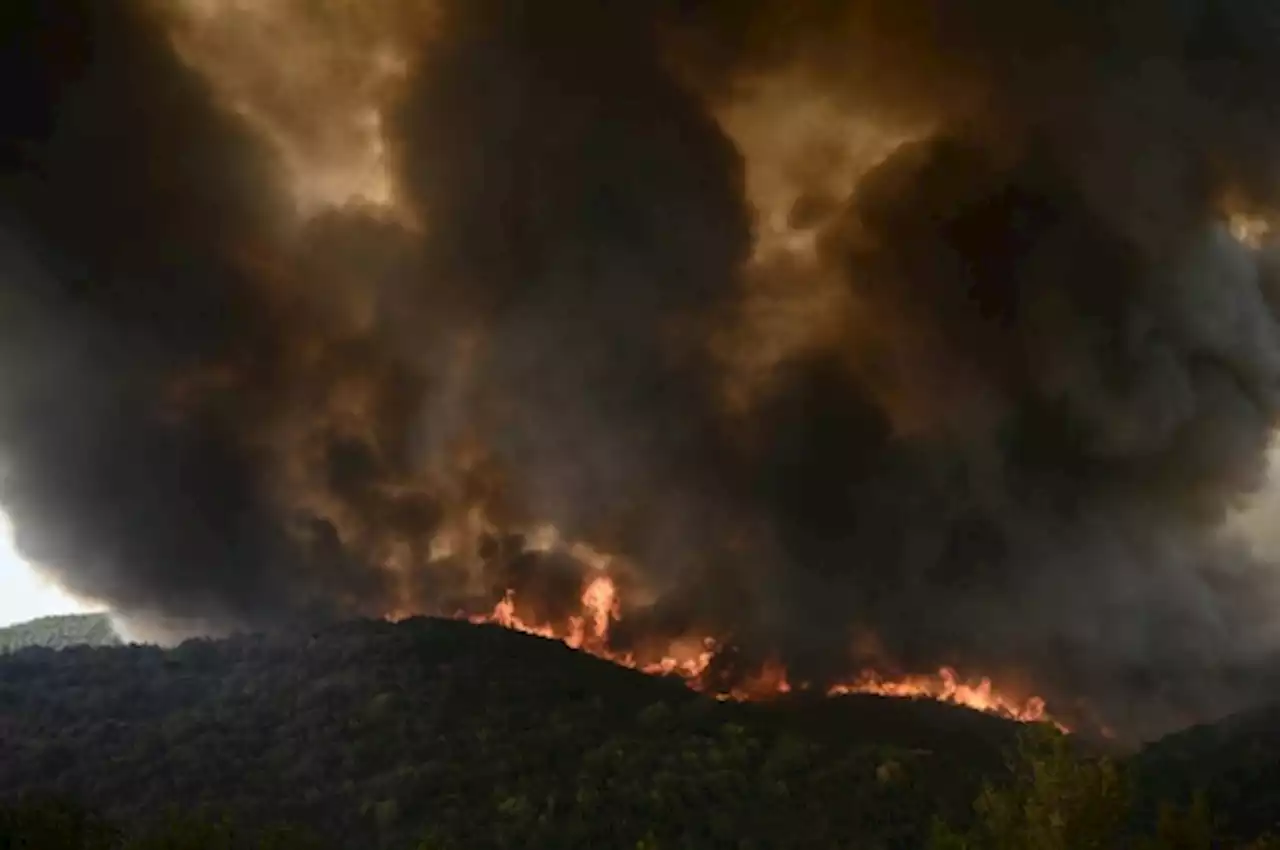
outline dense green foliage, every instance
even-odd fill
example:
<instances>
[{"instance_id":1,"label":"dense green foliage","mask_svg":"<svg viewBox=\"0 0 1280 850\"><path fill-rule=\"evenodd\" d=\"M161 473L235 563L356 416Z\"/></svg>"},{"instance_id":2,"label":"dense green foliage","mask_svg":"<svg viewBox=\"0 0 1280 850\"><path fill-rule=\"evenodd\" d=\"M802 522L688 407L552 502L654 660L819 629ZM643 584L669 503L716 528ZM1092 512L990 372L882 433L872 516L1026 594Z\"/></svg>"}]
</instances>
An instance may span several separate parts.
<instances>
[{"instance_id":1,"label":"dense green foliage","mask_svg":"<svg viewBox=\"0 0 1280 850\"><path fill-rule=\"evenodd\" d=\"M325 843L308 832L296 828L278 827L246 831L225 819L216 817L171 814L142 829L130 833L114 823L71 802L53 799L32 799L0 806L0 850L325 850Z\"/></svg>"},{"instance_id":2,"label":"dense green foliage","mask_svg":"<svg viewBox=\"0 0 1280 850\"><path fill-rule=\"evenodd\" d=\"M1196 772L1160 744L1128 765L1088 760L1059 738L1031 738L1010 775L1005 758L1023 726L939 703L864 697L751 705L717 702L694 694L678 682L644 676L550 642L489 627L420 618L402 623L357 622L309 636L245 636L223 641L192 641L168 652L155 647L24 649L0 659L0 849L219 850L234 848L557 848L922 848L932 839L967 850L1138 846L1095 842L1084 835L1125 835L1154 822L1157 798L1187 802ZM1198 850L1191 818L1166 818L1165 830L1180 840L1152 848ZM1245 833L1230 804L1212 825L1214 833L1253 838L1268 825ZM90 817L50 800L73 799L104 817ZM309 833L284 836L270 826L303 823ZM931 832L939 819L956 826Z\"/></svg>"},{"instance_id":3,"label":"dense green foliage","mask_svg":"<svg viewBox=\"0 0 1280 850\"><path fill-rule=\"evenodd\" d=\"M1223 830L1236 837L1254 836L1269 830L1280 834L1280 711L1273 707L1247 712L1212 725L1195 727L1171 736L1146 748L1137 761L1139 787L1146 790L1145 805L1149 812L1162 799L1184 799L1196 792L1203 792L1208 805L1215 813Z\"/></svg>"},{"instance_id":4,"label":"dense green foliage","mask_svg":"<svg viewBox=\"0 0 1280 850\"><path fill-rule=\"evenodd\" d=\"M1073 750L1066 738L1048 729L1034 729L1023 735L1011 766L1011 775L1001 784L988 783L975 802L973 822L959 829L938 821L931 837L931 850L1213 850L1227 846L1202 794L1182 805L1170 800L1162 801L1157 818L1144 817L1135 799L1134 772L1106 758L1085 756ZM1268 834L1229 845L1238 850L1280 850L1280 842Z\"/></svg>"},{"instance_id":5,"label":"dense green foliage","mask_svg":"<svg viewBox=\"0 0 1280 850\"><path fill-rule=\"evenodd\" d=\"M99 646L113 646L121 643L107 615L103 614L50 616L6 627L0 629L0 653L31 647L63 648L80 645Z\"/></svg>"}]
</instances>

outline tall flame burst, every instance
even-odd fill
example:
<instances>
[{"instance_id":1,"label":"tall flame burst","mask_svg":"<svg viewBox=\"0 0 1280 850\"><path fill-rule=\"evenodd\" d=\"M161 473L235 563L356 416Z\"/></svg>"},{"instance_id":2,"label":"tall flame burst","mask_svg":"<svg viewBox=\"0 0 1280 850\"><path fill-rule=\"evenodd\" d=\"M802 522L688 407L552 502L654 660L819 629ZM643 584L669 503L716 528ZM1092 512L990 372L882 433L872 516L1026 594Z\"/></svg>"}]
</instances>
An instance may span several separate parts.
<instances>
[{"instance_id":1,"label":"tall flame burst","mask_svg":"<svg viewBox=\"0 0 1280 850\"><path fill-rule=\"evenodd\" d=\"M680 676L692 690L713 694L717 699L747 701L764 700L809 689L805 682L793 686L783 665L771 661L727 690L719 690L704 678L720 648L714 638L691 639L670 645L660 658L643 658L610 649L609 631L612 623L620 619L617 590L612 579L604 574L589 580L581 596L581 613L568 618L563 625L527 621L520 615L515 592L508 592L489 615L470 615L471 622L496 624L509 629L557 641L625 667L660 676ZM820 691L830 696L865 694L912 699L930 699L965 707L1021 722L1051 722L1064 732L1071 731L1048 715L1044 699L1034 696L1020 700L1000 692L988 677L965 681L956 670L944 666L933 675L906 675L894 679L869 668L846 682L829 685Z\"/></svg>"},{"instance_id":2,"label":"tall flame burst","mask_svg":"<svg viewBox=\"0 0 1280 850\"><path fill-rule=\"evenodd\" d=\"M554 527L540 526L528 535L528 551L545 553L561 549L589 568L582 580L577 610L553 622L523 609L517 592L508 588L490 612L456 615L477 624L490 624L558 642L619 665L653 675L678 677L694 691L710 694L720 700L763 701L791 694L811 692L831 696L863 694L897 698L935 700L1026 723L1049 722L1065 733L1071 730L1050 716L1044 700L1036 695L1020 699L1001 692L987 676L966 680L952 667L942 667L932 674L892 676L868 668L845 680L815 688L807 682L791 682L786 667L775 659L768 659L753 670L736 676L729 686L720 685L709 675L724 647L714 638L691 635L650 647L642 653L614 648L610 629L624 617L619 588L608 570L614 558L582 543L564 545ZM396 620L413 616L414 611L393 612L387 619Z\"/></svg>"}]
</instances>

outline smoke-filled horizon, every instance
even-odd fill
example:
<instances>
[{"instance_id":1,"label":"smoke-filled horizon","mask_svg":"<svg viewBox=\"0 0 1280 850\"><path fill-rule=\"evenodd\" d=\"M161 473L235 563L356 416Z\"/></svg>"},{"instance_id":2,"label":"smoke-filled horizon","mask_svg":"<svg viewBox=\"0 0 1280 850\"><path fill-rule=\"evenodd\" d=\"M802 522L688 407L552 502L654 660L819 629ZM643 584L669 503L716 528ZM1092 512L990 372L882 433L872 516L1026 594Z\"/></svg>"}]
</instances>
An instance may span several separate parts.
<instances>
[{"instance_id":1,"label":"smoke-filled horizon","mask_svg":"<svg viewBox=\"0 0 1280 850\"><path fill-rule=\"evenodd\" d=\"M11 0L0 14L0 70L11 95L0 122L0 494L22 551L72 592L103 601L141 626L190 634L364 616L485 610L510 589L543 620L569 614L590 566L567 551L533 552L517 535L546 526L606 553L624 605L614 638L636 649L706 633L735 648L723 675L776 656L801 680L823 682L871 663L911 673L948 664L1025 683L1070 713L1083 705L1125 734L1143 734L1280 695L1279 574L1230 520L1263 483L1280 394L1279 257L1261 229L1242 240L1240 221L1266 222L1280 203L1280 12L1256 0L1106 3L904 0L600 3L583 0L382 0L359 5L265 2L257 19L216 4Z\"/></svg>"}]
</instances>

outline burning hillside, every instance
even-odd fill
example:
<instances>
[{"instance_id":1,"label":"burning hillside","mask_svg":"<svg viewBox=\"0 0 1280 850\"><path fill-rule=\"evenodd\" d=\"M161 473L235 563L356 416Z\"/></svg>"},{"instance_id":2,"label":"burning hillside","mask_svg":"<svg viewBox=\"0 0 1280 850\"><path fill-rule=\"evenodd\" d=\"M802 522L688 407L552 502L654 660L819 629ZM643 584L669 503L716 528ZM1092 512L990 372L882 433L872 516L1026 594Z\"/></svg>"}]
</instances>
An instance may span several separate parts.
<instances>
[{"instance_id":1,"label":"burning hillside","mask_svg":"<svg viewBox=\"0 0 1280 850\"><path fill-rule=\"evenodd\" d=\"M479 511L470 511L462 531L436 540L437 573L445 573L461 559L467 576L482 576L487 592L469 597L453 615L477 624L490 624L556 641L627 668L658 676L676 676L692 689L723 700L764 701L796 693L839 695L860 693L899 698L937 700L1022 722L1051 722L1064 731L1071 731L1047 712L1045 701L1036 695L1017 697L999 691L989 677L965 678L948 665L928 674L887 675L884 668L892 663L875 640L864 640L840 658L813 670L817 678L792 681L785 662L774 654L752 654L727 627L712 635L696 621L673 620L654 610L655 600L642 598L640 605L630 605L614 575L633 571L626 560L600 551L583 542L567 542L554 527L543 525L522 534L505 534ZM397 621L423 612L408 606L388 617ZM484 600L498 598L490 609Z\"/></svg>"},{"instance_id":2,"label":"burning hillside","mask_svg":"<svg viewBox=\"0 0 1280 850\"><path fill-rule=\"evenodd\" d=\"M1045 701L1037 696L1018 698L1000 692L989 678L964 679L952 668L943 666L930 675L887 676L874 666L867 666L854 676L844 676L838 662L823 673L823 679L792 682L785 664L775 656L743 657L731 634L707 635L694 628L664 630L652 611L627 605L610 570L621 561L584 543L566 543L553 527L541 526L524 535L511 535L499 542L496 529L474 512L470 517L472 528L488 528L480 540L465 548L476 560L470 571L488 575L489 596L499 597L491 609L484 608L483 595L468 601L469 610L458 611L455 616L477 624L490 624L556 641L614 663L652 675L677 677L692 689L724 700L763 701L795 693L814 693L834 696L858 693L910 699L932 699L1023 722L1054 722L1061 730L1070 731L1047 714ZM874 653L850 651L846 664L885 664ZM457 556L454 546L440 541L437 556L444 560ZM390 620L405 619L422 611L409 608L391 614ZM504 545L515 564L501 557ZM545 577L561 572L559 580L548 582ZM632 616L642 623L628 631ZM522 592L509 587L510 582L522 585Z\"/></svg>"},{"instance_id":3,"label":"burning hillside","mask_svg":"<svg viewBox=\"0 0 1280 850\"><path fill-rule=\"evenodd\" d=\"M790 689L916 691L1030 718L1044 709L964 677L984 674L1068 722L1085 705L1124 735L1142 735L1280 694L1279 572L1241 508L1271 486L1267 456L1280 403L1280 266L1269 223L1280 208L1280 102L1272 91L1280 43L1269 6L1246 0L1149 3L708 0L622 4L488 0L45 2L9 0L0 69L18 90L0 121L0 494L24 554L73 592L104 601L135 626L178 636L400 612L463 613L551 634L634 666L680 672L707 692L747 696ZM523 540L521 529L545 527L614 557L597 573L584 553Z\"/></svg>"},{"instance_id":4,"label":"burning hillside","mask_svg":"<svg viewBox=\"0 0 1280 850\"><path fill-rule=\"evenodd\" d=\"M797 686L791 685L785 667L770 661L726 690L719 690L703 676L713 667L719 647L714 639L676 641L661 657L649 658L610 649L609 626L619 617L615 585L605 575L591 580L581 595L581 613L569 617L563 627L528 622L520 616L515 594L508 592L490 615L474 615L468 618L477 623L495 623L506 628L559 641L615 663L654 675L681 677L695 691L710 692L718 698L747 701L764 700L791 693ZM824 692L831 696L860 693L900 698L937 700L1023 722L1050 722L1043 699L1034 696L1021 701L1000 694L987 677L972 683L961 681L955 670L943 666L934 676L911 675L893 679L869 669L852 681L827 685ZM799 690L809 690L809 683L800 683Z\"/></svg>"}]
</instances>

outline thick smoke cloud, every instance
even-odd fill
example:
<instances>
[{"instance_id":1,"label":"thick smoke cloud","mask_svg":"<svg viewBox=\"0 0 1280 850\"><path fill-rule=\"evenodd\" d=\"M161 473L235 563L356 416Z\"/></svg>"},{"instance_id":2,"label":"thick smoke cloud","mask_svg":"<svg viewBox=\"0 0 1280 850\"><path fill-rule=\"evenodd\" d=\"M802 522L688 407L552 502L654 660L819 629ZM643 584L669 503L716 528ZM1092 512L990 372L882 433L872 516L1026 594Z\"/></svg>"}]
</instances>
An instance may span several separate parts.
<instances>
[{"instance_id":1,"label":"thick smoke cloud","mask_svg":"<svg viewBox=\"0 0 1280 850\"><path fill-rule=\"evenodd\" d=\"M535 3L481 2L448 6L438 40L429 45L398 117L406 187L427 222L428 276L452 298L455 313L482 335L474 368L489 447L515 475L507 495L572 536L584 534L670 572L700 536L721 489L717 468L714 377L704 350L709 322L735 295L736 273L750 251L749 215L741 196L741 160L701 102L664 69L651 24L640 17L584 1L565 4L552 15Z\"/></svg>"},{"instance_id":2,"label":"thick smoke cloud","mask_svg":"<svg viewBox=\"0 0 1280 850\"><path fill-rule=\"evenodd\" d=\"M1122 732L1141 734L1275 695L1277 574L1223 525L1243 497L1263 484L1280 389L1275 258L1230 236L1226 212L1273 213L1280 159L1280 14L1261 2L720 2L617 4L481 0L422 4L429 23L385 124L401 209L347 207L297 221L271 148L174 55L160 22L139 5L19 1L6 7L0 67L17 104L0 118L4 286L0 404L5 504L25 550L76 591L179 629L215 629L357 614L483 610L514 588L537 620L568 617L591 558L531 549L520 533L545 522L616 557L610 567L624 592L617 640L635 646L709 632L731 643L726 677L774 654L815 684L870 664L914 673L946 664L1027 682L1068 715L1080 700ZM762 139L781 86L789 109L810 102L894 141L866 163L829 124L781 157L776 138Z\"/></svg>"},{"instance_id":3,"label":"thick smoke cloud","mask_svg":"<svg viewBox=\"0 0 1280 850\"><path fill-rule=\"evenodd\" d=\"M1064 682L1062 693L1089 694L1127 729L1220 711L1251 689L1255 698L1275 687L1269 614L1276 596L1274 574L1217 527L1233 500L1261 483L1276 406L1278 337L1268 298L1273 273L1261 257L1236 244L1220 222L1227 198L1268 211L1276 182L1272 62L1276 12L1255 4L1109 4L1105 7L991 4L855 4L773 19L794 27L791 37L757 44L773 12L697 36L717 63L687 62L722 97L735 72L798 67L827 95L882 121L931 129L923 141L904 146L856 184L848 201L817 226L819 268L842 276L852 297L855 330L838 356L797 363L783 390L759 412L764 425L762 498L783 539L783 561L831 572L822 589L843 584L845 607L822 619L811 591L794 598L792 617L838 637L852 622L870 622L900 660L922 665L937 657L1038 671L1038 681Z\"/></svg>"},{"instance_id":4,"label":"thick smoke cloud","mask_svg":"<svg viewBox=\"0 0 1280 850\"><path fill-rule=\"evenodd\" d=\"M284 205L273 183L273 162L246 130L215 106L203 81L177 62L160 31L137 4L19 2L5 6L0 61L9 94L0 126L4 280L0 420L5 466L1 501L13 517L20 548L76 592L107 601L129 613L179 621L178 628L205 628L259 621L284 609L327 608L347 590L365 595L377 574L352 570L314 596L316 569L325 574L336 566L309 563L271 508L262 449L252 437L269 399L281 340L276 318L253 291L246 262L282 226ZM188 417L183 398L243 362L261 373L265 386L203 396L198 414Z\"/></svg>"}]
</instances>

